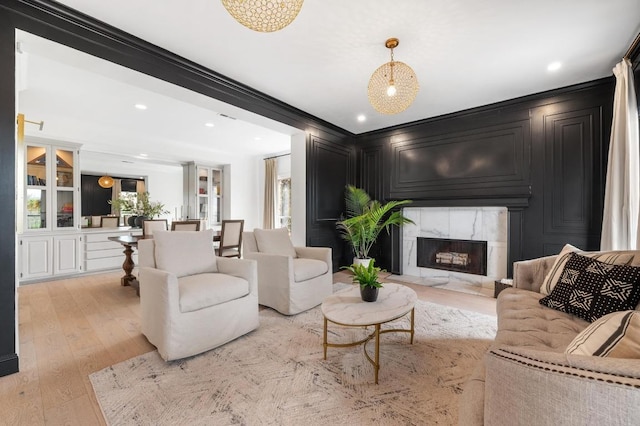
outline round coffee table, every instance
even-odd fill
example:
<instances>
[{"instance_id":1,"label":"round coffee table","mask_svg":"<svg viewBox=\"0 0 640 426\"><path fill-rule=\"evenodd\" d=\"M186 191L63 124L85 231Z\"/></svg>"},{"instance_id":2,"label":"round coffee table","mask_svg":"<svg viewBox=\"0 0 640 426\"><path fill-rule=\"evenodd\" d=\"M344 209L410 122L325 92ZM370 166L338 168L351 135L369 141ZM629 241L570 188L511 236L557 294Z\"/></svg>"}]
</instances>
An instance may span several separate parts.
<instances>
[{"instance_id":1,"label":"round coffee table","mask_svg":"<svg viewBox=\"0 0 640 426\"><path fill-rule=\"evenodd\" d=\"M374 367L375 377L375 383L378 384L380 334L392 332L403 332L410 333L410 343L413 345L415 312L414 308L417 297L415 291L408 287L400 284L386 283L379 290L377 302L365 302L361 299L359 286L355 285L351 288L340 291L326 298L320 307L324 317L324 335L323 339L324 359L327 360L327 347L349 347L363 344L364 355ZM374 326L375 330L368 336L355 342L345 343L328 343L327 338L328 322L349 327L361 327ZM382 324L395 320L404 316L411 312L410 329L381 329ZM375 337L375 353L373 360L366 350L366 343Z\"/></svg>"}]
</instances>

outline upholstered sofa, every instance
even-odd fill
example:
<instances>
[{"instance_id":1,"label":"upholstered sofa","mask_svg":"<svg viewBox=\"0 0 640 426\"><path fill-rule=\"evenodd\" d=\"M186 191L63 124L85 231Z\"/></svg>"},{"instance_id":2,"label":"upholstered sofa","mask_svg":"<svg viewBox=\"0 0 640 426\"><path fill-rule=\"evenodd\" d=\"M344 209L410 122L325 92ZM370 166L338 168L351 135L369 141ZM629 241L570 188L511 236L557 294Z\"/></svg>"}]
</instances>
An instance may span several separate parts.
<instances>
[{"instance_id":1,"label":"upholstered sofa","mask_svg":"<svg viewBox=\"0 0 640 426\"><path fill-rule=\"evenodd\" d=\"M496 338L466 384L460 399L459 425L623 425L640 424L640 360L580 355L565 353L566 349L590 323L573 315L555 310L540 304L539 300L545 296L539 292L545 278L554 265L557 255L514 263L514 287L500 292L497 301L497 316L498 328ZM632 255L627 265L640 266L640 252L626 252Z\"/></svg>"}]
</instances>

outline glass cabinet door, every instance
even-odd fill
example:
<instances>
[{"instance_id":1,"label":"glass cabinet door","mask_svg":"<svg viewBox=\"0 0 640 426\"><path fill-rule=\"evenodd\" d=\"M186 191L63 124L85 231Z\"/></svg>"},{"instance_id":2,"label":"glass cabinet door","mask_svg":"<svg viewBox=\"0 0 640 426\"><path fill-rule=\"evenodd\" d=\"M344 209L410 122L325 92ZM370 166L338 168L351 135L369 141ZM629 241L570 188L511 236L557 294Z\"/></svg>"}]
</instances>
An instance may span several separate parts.
<instances>
[{"instance_id":1,"label":"glass cabinet door","mask_svg":"<svg viewBox=\"0 0 640 426\"><path fill-rule=\"evenodd\" d=\"M212 169L212 180L211 178L212 188L211 193L213 198L212 199L212 204L211 219L212 223L217 224L221 223L221 208L222 186L222 171L220 170Z\"/></svg>"},{"instance_id":2,"label":"glass cabinet door","mask_svg":"<svg viewBox=\"0 0 640 426\"><path fill-rule=\"evenodd\" d=\"M48 161L47 163L48 152L47 148L42 146L27 146L26 151L26 229L43 229L47 228L47 217L48 205L47 191Z\"/></svg>"},{"instance_id":3,"label":"glass cabinet door","mask_svg":"<svg viewBox=\"0 0 640 426\"><path fill-rule=\"evenodd\" d=\"M74 210L75 206L74 199L74 152L70 150L56 149L55 165L56 199L56 220L55 227L60 228L65 228L74 227Z\"/></svg>"},{"instance_id":4,"label":"glass cabinet door","mask_svg":"<svg viewBox=\"0 0 640 426\"><path fill-rule=\"evenodd\" d=\"M45 189L27 188L26 199L26 214L27 216L26 229L43 229L47 228L46 212L47 200L46 191Z\"/></svg>"},{"instance_id":5,"label":"glass cabinet door","mask_svg":"<svg viewBox=\"0 0 640 426\"><path fill-rule=\"evenodd\" d=\"M77 186L77 150L70 148L64 148L47 145L25 144L26 189L24 203L25 218L23 228L27 230L41 230L70 229L75 228L79 193Z\"/></svg>"},{"instance_id":6,"label":"glass cabinet door","mask_svg":"<svg viewBox=\"0 0 640 426\"><path fill-rule=\"evenodd\" d=\"M209 187L210 177L208 168L201 167L197 167L198 184L197 205L198 210L197 215L198 219L204 220L208 223L209 217Z\"/></svg>"}]
</instances>

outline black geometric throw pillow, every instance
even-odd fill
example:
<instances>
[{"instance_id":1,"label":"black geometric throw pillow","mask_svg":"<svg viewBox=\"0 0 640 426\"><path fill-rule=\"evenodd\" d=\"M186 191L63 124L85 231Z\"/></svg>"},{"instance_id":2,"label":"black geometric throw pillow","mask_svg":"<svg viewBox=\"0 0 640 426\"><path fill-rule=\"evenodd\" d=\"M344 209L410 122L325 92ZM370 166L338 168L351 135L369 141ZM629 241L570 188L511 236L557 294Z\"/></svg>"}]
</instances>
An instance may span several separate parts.
<instances>
[{"instance_id":1,"label":"black geometric throw pillow","mask_svg":"<svg viewBox=\"0 0 640 426\"><path fill-rule=\"evenodd\" d=\"M634 310L640 299L640 267L607 264L595 259L572 253L566 264L558 282L550 294L538 301L542 304L556 310L572 314L592 322L605 315L615 311Z\"/></svg>"}]
</instances>

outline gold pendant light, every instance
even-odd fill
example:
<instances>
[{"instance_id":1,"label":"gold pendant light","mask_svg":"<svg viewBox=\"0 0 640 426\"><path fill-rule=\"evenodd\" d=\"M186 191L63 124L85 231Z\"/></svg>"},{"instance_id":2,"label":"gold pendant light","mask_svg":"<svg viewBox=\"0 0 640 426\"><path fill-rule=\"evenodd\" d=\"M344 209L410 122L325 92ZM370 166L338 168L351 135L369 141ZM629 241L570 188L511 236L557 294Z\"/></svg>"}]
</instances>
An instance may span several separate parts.
<instances>
[{"instance_id":1,"label":"gold pendant light","mask_svg":"<svg viewBox=\"0 0 640 426\"><path fill-rule=\"evenodd\" d=\"M289 25L297 16L303 4L303 0L221 0L223 5L230 14L241 24L255 31L262 32L275 32Z\"/></svg>"},{"instance_id":2,"label":"gold pendant light","mask_svg":"<svg viewBox=\"0 0 640 426\"><path fill-rule=\"evenodd\" d=\"M99 178L98 181L99 186L103 188L112 188L115 182L113 178L105 174L105 175Z\"/></svg>"},{"instance_id":3,"label":"gold pendant light","mask_svg":"<svg viewBox=\"0 0 640 426\"><path fill-rule=\"evenodd\" d=\"M373 74L370 79L368 87L368 95L371 105L379 112L383 114L396 114L401 112L408 108L415 99L419 90L419 84L415 73L411 67L402 62L394 61L393 49L398 46L399 42L398 38L390 38L385 42L385 46L391 50L391 61L380 66Z\"/></svg>"}]
</instances>

